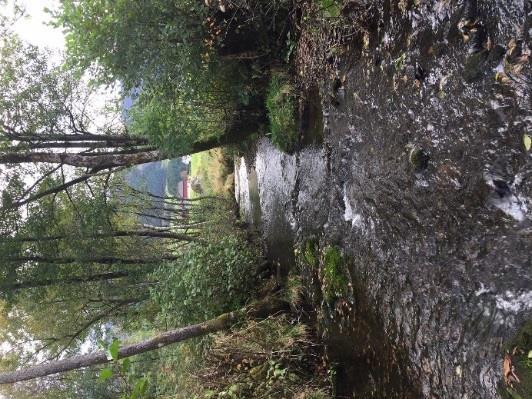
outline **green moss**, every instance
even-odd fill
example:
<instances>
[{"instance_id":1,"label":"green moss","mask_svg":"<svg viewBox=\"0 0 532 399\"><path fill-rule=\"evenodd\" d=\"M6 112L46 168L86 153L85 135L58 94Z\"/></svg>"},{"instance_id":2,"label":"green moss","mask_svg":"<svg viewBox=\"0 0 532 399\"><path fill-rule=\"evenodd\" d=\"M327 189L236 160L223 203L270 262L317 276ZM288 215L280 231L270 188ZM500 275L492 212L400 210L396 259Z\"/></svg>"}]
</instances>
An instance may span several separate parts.
<instances>
[{"instance_id":1,"label":"green moss","mask_svg":"<svg viewBox=\"0 0 532 399\"><path fill-rule=\"evenodd\" d=\"M318 244L314 239L310 239L304 242L303 249L303 259L307 264L313 268L317 268L319 264Z\"/></svg>"},{"instance_id":2,"label":"green moss","mask_svg":"<svg viewBox=\"0 0 532 399\"><path fill-rule=\"evenodd\" d=\"M297 142L298 134L296 124L296 100L294 87L289 80L287 74L277 72L272 75L267 95L266 102L270 124L270 134L272 143L282 150L288 152L293 151Z\"/></svg>"},{"instance_id":3,"label":"green moss","mask_svg":"<svg viewBox=\"0 0 532 399\"><path fill-rule=\"evenodd\" d=\"M348 289L349 279L347 270L341 253L339 248L336 246L325 248L323 262L323 280L322 284L323 296L327 303L332 303L337 299L348 295Z\"/></svg>"},{"instance_id":4,"label":"green moss","mask_svg":"<svg viewBox=\"0 0 532 399\"><path fill-rule=\"evenodd\" d=\"M506 345L506 350L510 353L516 353L510 357L512 357L512 363L515 368L515 374L520 378L520 383L514 383L513 389L509 387L505 387L502 381L503 389L500 396L507 399L532 398L532 358L527 357L532 349L532 320L525 323L516 334L515 338Z\"/></svg>"}]
</instances>

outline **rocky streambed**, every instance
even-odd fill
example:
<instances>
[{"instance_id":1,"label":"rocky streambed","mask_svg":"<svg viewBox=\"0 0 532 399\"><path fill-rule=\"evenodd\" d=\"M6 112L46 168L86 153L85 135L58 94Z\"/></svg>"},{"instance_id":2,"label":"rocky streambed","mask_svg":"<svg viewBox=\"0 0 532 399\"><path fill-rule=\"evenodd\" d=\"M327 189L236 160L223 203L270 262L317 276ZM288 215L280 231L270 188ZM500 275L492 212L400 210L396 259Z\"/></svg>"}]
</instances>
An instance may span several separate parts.
<instances>
[{"instance_id":1,"label":"rocky streambed","mask_svg":"<svg viewBox=\"0 0 532 399\"><path fill-rule=\"evenodd\" d=\"M469 398L530 397L530 370L525 363L532 335L532 271L532 153L525 143L532 126L531 98L532 78L530 64L531 2L420 2L408 3L383 2L370 13L363 28L348 36L344 28L337 30L347 38L334 44L335 51L324 55L324 72L303 90L302 101L320 105L320 113L301 113L311 127L317 119L323 126L323 143L303 146L293 154L281 153L264 137L236 166L236 193L243 215L262 231L269 255L286 272L302 274L336 380L337 397L388 398ZM520 383L502 365L507 353Z\"/></svg>"}]
</instances>

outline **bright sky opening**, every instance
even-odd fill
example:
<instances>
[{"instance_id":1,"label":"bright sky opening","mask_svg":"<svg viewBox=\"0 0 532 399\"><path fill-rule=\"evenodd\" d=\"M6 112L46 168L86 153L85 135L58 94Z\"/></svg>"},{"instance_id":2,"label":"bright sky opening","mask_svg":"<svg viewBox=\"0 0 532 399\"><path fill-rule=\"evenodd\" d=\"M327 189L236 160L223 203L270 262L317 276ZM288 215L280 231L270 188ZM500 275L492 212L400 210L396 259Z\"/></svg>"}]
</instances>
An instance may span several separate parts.
<instances>
[{"instance_id":1,"label":"bright sky opening","mask_svg":"<svg viewBox=\"0 0 532 399\"><path fill-rule=\"evenodd\" d=\"M14 27L15 32L25 41L42 48L48 48L52 50L56 53L63 51L65 42L63 33L60 29L56 29L47 24L51 21L51 16L43 10L46 8L54 10L58 8L59 4L59 0L23 0L18 2L25 8L27 16L18 20Z\"/></svg>"}]
</instances>

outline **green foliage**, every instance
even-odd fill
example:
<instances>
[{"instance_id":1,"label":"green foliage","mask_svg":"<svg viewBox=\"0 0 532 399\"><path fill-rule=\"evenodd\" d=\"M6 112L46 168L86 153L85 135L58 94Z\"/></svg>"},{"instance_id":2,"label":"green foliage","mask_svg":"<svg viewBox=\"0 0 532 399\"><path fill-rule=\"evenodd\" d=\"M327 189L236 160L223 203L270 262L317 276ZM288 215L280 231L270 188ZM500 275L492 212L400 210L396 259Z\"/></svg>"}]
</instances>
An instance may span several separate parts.
<instances>
[{"instance_id":1,"label":"green foliage","mask_svg":"<svg viewBox=\"0 0 532 399\"><path fill-rule=\"evenodd\" d=\"M303 258L306 263L313 268L317 268L319 265L319 256L318 243L313 239L309 239L304 242L303 248Z\"/></svg>"},{"instance_id":2,"label":"green foliage","mask_svg":"<svg viewBox=\"0 0 532 399\"><path fill-rule=\"evenodd\" d=\"M200 48L195 48L201 41L204 27L201 23L207 12L207 7L201 2L189 0L174 2L159 0L88 0L81 2L74 0L63 0L59 11L53 14L58 27L63 27L66 31L66 43L71 65L78 66L83 69L95 67L95 72L101 81L109 83L120 77L128 89L145 83L146 79L154 79L166 75L166 68L176 69L170 65L173 60L181 59L180 64L196 60L189 52L194 51L199 52Z\"/></svg>"},{"instance_id":3,"label":"green foliage","mask_svg":"<svg viewBox=\"0 0 532 399\"><path fill-rule=\"evenodd\" d=\"M187 152L193 142L223 135L231 124L239 107L249 105L257 93L248 64L231 58L231 52L239 52L245 39L255 42L258 36L251 35L243 36L242 30L250 28L258 19L249 18L244 15L250 9L243 7L229 22L218 14L218 10L209 8L205 3L191 0L177 2L165 0L119 0L115 1L93 0L82 1L64 0L60 10L54 14L56 25L64 28L67 33L67 46L70 65L86 70L90 69L100 82L109 84L118 79L122 82L125 96L133 91L140 92L130 113L130 132L150 138L151 142L170 155L179 152ZM220 56L218 52L229 53L229 57Z\"/></svg>"},{"instance_id":4,"label":"green foliage","mask_svg":"<svg viewBox=\"0 0 532 399\"><path fill-rule=\"evenodd\" d=\"M99 373L99 381L108 385L110 392L114 386L121 384L120 391L124 393L120 396L120 399L139 399L146 398L149 385L149 378L145 376L138 377L132 368L132 364L130 358L119 359L120 341L117 339L113 339L112 343L107 348L108 358L113 360L112 366L101 369Z\"/></svg>"},{"instance_id":5,"label":"green foliage","mask_svg":"<svg viewBox=\"0 0 532 399\"><path fill-rule=\"evenodd\" d=\"M253 293L256 281L257 252L248 247L237 235L227 235L212 239L206 244L192 244L183 252L180 260L162 265L154 274L154 278L160 281L159 285L152 292L154 298L160 307L159 320L164 321L169 326L181 326L209 319L224 312L238 308L248 300Z\"/></svg>"},{"instance_id":6,"label":"green foliage","mask_svg":"<svg viewBox=\"0 0 532 399\"><path fill-rule=\"evenodd\" d=\"M51 65L43 52L35 46L25 44L16 35L8 35L0 38L0 89L2 93L0 100L0 117L8 123L11 129L27 132L44 132L48 126L54 126L54 131L60 131L65 124L65 102L70 101L69 97L73 94L75 85L69 72ZM1 146L7 146L11 143L7 139ZM24 147L10 146L23 151Z\"/></svg>"},{"instance_id":7,"label":"green foliage","mask_svg":"<svg viewBox=\"0 0 532 399\"><path fill-rule=\"evenodd\" d=\"M154 144L169 155L179 152L187 152L194 142L222 136L231 123L231 116L235 113L244 98L246 103L254 94L251 88L245 84L243 67L230 61L222 64L216 64L212 63L203 67L195 67L191 70L183 71L166 80L160 79L148 86L147 82L143 83L142 90L130 112L131 121L130 126L132 133L145 136Z\"/></svg>"},{"instance_id":8,"label":"green foliage","mask_svg":"<svg viewBox=\"0 0 532 399\"><path fill-rule=\"evenodd\" d=\"M119 213L117 199L109 199L106 191L113 180L105 182L95 179L90 186L77 186L54 196L46 197L26 207L25 216L16 224L2 218L2 223L11 228L8 235L0 236L0 254L4 264L0 271L0 293L7 303L1 314L7 324L0 330L0 340L8 343L18 354L21 361L28 361L34 355L25 341L32 339L33 349L48 357L75 352L87 339L99 339L104 331L99 327L112 320L114 328L124 327L128 322L126 315L142 310L149 293L146 285L138 285L154 267L149 264L145 265L101 264L90 261L94 257L141 257L147 253L154 257L163 252L160 243L146 240L141 237L122 238L104 237L114 230L133 228L136 224L135 216ZM50 177L41 182L42 190L56 185L60 180ZM9 193L16 191L15 178L8 189ZM57 259L71 259L58 263ZM30 257L34 257L35 261L26 261ZM101 275L101 279L90 279Z\"/></svg>"},{"instance_id":9,"label":"green foliage","mask_svg":"<svg viewBox=\"0 0 532 399\"><path fill-rule=\"evenodd\" d=\"M337 0L317 0L319 5L319 7L323 17L328 18L335 18L339 16L340 15L341 7L341 1Z\"/></svg>"},{"instance_id":10,"label":"green foliage","mask_svg":"<svg viewBox=\"0 0 532 399\"><path fill-rule=\"evenodd\" d=\"M340 250L339 248L335 246L325 248L323 256L322 287L324 300L328 303L334 303L335 300L347 296L349 292L349 279L347 269Z\"/></svg>"},{"instance_id":11,"label":"green foliage","mask_svg":"<svg viewBox=\"0 0 532 399\"><path fill-rule=\"evenodd\" d=\"M100 380L105 382L106 381L113 376L113 370L110 368L105 368L100 371L99 378Z\"/></svg>"},{"instance_id":12,"label":"green foliage","mask_svg":"<svg viewBox=\"0 0 532 399\"><path fill-rule=\"evenodd\" d=\"M272 75L266 98L266 106L268 113L270 124L270 136L273 144L282 150L289 152L293 150L298 140L298 133L296 123L296 98L294 88L285 74L275 72Z\"/></svg>"},{"instance_id":13,"label":"green foliage","mask_svg":"<svg viewBox=\"0 0 532 399\"><path fill-rule=\"evenodd\" d=\"M114 339L107 350L108 352L108 357L115 361L119 360L118 359L120 346L120 342L118 339Z\"/></svg>"}]
</instances>

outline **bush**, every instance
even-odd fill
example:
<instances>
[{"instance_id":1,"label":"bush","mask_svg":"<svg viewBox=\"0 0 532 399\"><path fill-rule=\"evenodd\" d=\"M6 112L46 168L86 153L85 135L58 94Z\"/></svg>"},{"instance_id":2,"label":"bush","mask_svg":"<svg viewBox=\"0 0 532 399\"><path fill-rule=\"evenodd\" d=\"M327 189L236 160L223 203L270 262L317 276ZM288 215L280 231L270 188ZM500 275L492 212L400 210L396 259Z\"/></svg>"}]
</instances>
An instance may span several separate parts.
<instances>
[{"instance_id":1,"label":"bush","mask_svg":"<svg viewBox=\"0 0 532 399\"><path fill-rule=\"evenodd\" d=\"M267 93L266 102L270 125L270 135L272 143L282 150L288 152L293 151L298 139L298 133L296 125L296 102L295 91L293 86L286 75L282 73L273 73Z\"/></svg>"},{"instance_id":2,"label":"bush","mask_svg":"<svg viewBox=\"0 0 532 399\"><path fill-rule=\"evenodd\" d=\"M129 111L131 133L146 137L156 146L169 156L190 151L194 142L201 141L223 136L233 121L233 115L240 105L246 105L242 98L247 101L253 96L252 89L247 84L245 68L233 62L229 62L224 65L212 64L208 68L198 67L178 73L170 78L144 86L134 104Z\"/></svg>"},{"instance_id":3,"label":"bush","mask_svg":"<svg viewBox=\"0 0 532 399\"><path fill-rule=\"evenodd\" d=\"M257 252L248 246L237 235L224 235L216 239L212 238L207 244L195 243L189 245L180 260L163 264L155 273L154 278L159 281L158 286L152 290L152 294L160 309L159 319L169 326L182 326L199 322L212 318L220 314L240 307L253 295L256 282L256 266L258 262Z\"/></svg>"}]
</instances>

